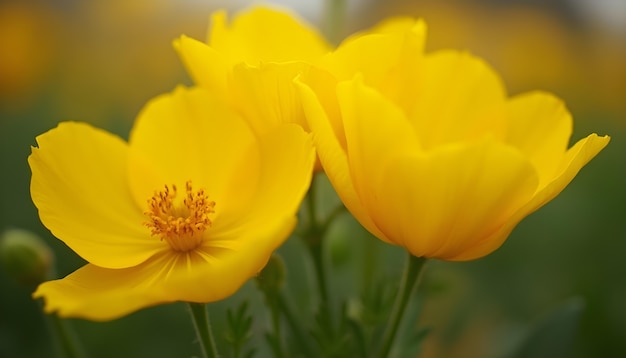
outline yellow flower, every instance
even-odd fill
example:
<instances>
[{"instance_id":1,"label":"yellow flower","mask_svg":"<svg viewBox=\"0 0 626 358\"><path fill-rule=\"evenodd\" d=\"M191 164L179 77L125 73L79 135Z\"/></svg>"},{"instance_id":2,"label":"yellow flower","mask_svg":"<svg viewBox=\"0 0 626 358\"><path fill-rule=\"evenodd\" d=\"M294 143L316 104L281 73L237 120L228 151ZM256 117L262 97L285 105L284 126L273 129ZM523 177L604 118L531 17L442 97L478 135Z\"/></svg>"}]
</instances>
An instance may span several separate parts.
<instances>
[{"instance_id":1,"label":"yellow flower","mask_svg":"<svg viewBox=\"0 0 626 358\"><path fill-rule=\"evenodd\" d=\"M174 44L182 60L195 83L215 93L219 93L236 108L258 133L262 133L277 124L284 123L297 123L306 129L308 128L298 95L293 84L293 79L311 64L330 51L330 47L317 31L297 17L286 12L262 7L254 7L239 14L229 24L225 11L218 11L212 15L212 24L206 44L182 35Z\"/></svg>"},{"instance_id":2,"label":"yellow flower","mask_svg":"<svg viewBox=\"0 0 626 358\"><path fill-rule=\"evenodd\" d=\"M481 60L464 52L446 51L424 54L423 50L426 28L423 22L404 18L390 21L369 32L351 37L324 60L322 68L314 69L299 80L302 99L320 159L327 174L344 203L361 224L381 240L404 247L414 256L454 260L471 260L487 255L499 247L519 222L559 194L583 166L605 147L610 138L591 134L568 149L572 128L571 116L561 101L548 93L534 92L508 97L498 75Z\"/></svg>"},{"instance_id":3,"label":"yellow flower","mask_svg":"<svg viewBox=\"0 0 626 358\"><path fill-rule=\"evenodd\" d=\"M309 184L314 157L310 136L296 125L278 126L263 136L256 136L246 123L228 107L204 90L179 88L172 93L152 100L140 114L127 143L116 136L82 123L66 122L37 138L39 148L33 148L29 161L32 171L31 194L41 220L50 231L89 263L63 279L47 282L39 286L33 297L45 297L45 310L66 317L79 317L95 320L111 320L147 306L176 301L209 302L223 299L234 293L244 282L263 268L273 251L288 237L295 225L295 214Z\"/></svg>"}]
</instances>

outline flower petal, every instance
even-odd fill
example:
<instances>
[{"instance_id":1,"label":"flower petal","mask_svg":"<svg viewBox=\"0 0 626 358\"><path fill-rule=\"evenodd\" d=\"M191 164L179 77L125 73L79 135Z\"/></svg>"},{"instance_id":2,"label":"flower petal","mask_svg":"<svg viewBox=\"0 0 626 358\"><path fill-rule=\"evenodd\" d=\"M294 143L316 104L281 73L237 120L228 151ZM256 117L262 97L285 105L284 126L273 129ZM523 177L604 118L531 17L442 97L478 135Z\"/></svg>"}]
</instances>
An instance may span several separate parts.
<instances>
[{"instance_id":1,"label":"flower petal","mask_svg":"<svg viewBox=\"0 0 626 358\"><path fill-rule=\"evenodd\" d=\"M502 138L506 130L505 93L504 88L497 74L483 61L466 53L453 51L439 51L425 56L419 90L412 107L412 112L407 112L415 127L425 148L461 140L470 140L487 136Z\"/></svg>"},{"instance_id":2,"label":"flower petal","mask_svg":"<svg viewBox=\"0 0 626 358\"><path fill-rule=\"evenodd\" d=\"M601 137L596 134L592 134L579 141L571 148L567 151L565 156L559 166L558 173L553 180L537 192L529 203L517 213L517 216L524 217L538 209L554 198L571 182L581 169L603 149L610 142L610 136L604 136Z\"/></svg>"},{"instance_id":3,"label":"flower petal","mask_svg":"<svg viewBox=\"0 0 626 358\"><path fill-rule=\"evenodd\" d=\"M187 89L179 87L172 93L155 98L142 110L131 133L130 140L130 151L132 164L129 168L131 188L138 204L143 208L155 190L162 190L164 185L176 185L183 189L187 181L191 180L195 188L204 188L210 199L216 202L215 222L221 214L236 213L256 189L259 166L258 155L250 152L250 147L254 146L256 139L250 127L226 104L213 96L210 92L200 88Z\"/></svg>"},{"instance_id":4,"label":"flower petal","mask_svg":"<svg viewBox=\"0 0 626 358\"><path fill-rule=\"evenodd\" d=\"M406 16L398 16L383 20L370 29L365 32L365 34L383 34L398 33L413 32L421 41L422 50L425 44L427 28L426 23L421 19L417 19ZM354 37L361 35L357 33Z\"/></svg>"},{"instance_id":5,"label":"flower petal","mask_svg":"<svg viewBox=\"0 0 626 358\"><path fill-rule=\"evenodd\" d=\"M33 294L35 298L43 297L45 301L44 310L48 313L56 312L60 317L74 317L100 321L116 319L142 308L170 302L181 301L205 303L219 300L229 297L251 277L257 274L266 263L277 242L275 237L286 237L294 227L295 218L291 217L282 221L276 220L275 231L258 233L251 230L237 238L240 244L234 249L213 248L209 250L202 249L186 253L177 253L169 250L160 254L137 266L124 269L105 269L89 264L60 280L49 281L41 284Z\"/></svg>"},{"instance_id":6,"label":"flower petal","mask_svg":"<svg viewBox=\"0 0 626 358\"><path fill-rule=\"evenodd\" d=\"M83 123L66 122L60 124L57 128L37 137L39 148L32 148L29 163L32 171L31 196L38 209L41 221L53 234L86 260L103 267L118 268L133 266L142 262L164 247L160 242L151 238L142 225L145 218L133 199L128 187L126 171L128 147L124 141L113 135Z\"/></svg>"},{"instance_id":7,"label":"flower petal","mask_svg":"<svg viewBox=\"0 0 626 358\"><path fill-rule=\"evenodd\" d=\"M332 53L322 59L321 66L329 71L340 81L352 79L357 73L361 73L366 83L375 88L385 87L381 91L394 101L405 102L407 95L415 96L415 86L420 75L420 69L419 62L422 57L425 40L426 29L425 22L413 20L411 26L405 21L398 19L364 34L357 34L347 39Z\"/></svg>"},{"instance_id":8,"label":"flower petal","mask_svg":"<svg viewBox=\"0 0 626 358\"><path fill-rule=\"evenodd\" d=\"M508 127L506 141L521 150L533 162L540 176L540 187L546 185L548 180L552 180L558 169L567 149L572 131L572 118L561 100L547 93L539 92L533 92L514 97L508 103L510 121Z\"/></svg>"},{"instance_id":9,"label":"flower petal","mask_svg":"<svg viewBox=\"0 0 626 358\"><path fill-rule=\"evenodd\" d=\"M377 184L378 194L368 203L378 226L396 242L400 243L414 255L449 260L454 260L507 224L516 211L530 200L537 187L538 179L533 167L518 150L489 139L473 143L459 143L440 147L430 153L400 156L381 171L385 173ZM487 254L500 246L506 237L499 237L503 241L491 241L483 254Z\"/></svg>"},{"instance_id":10,"label":"flower petal","mask_svg":"<svg viewBox=\"0 0 626 358\"><path fill-rule=\"evenodd\" d=\"M608 143L610 139L608 136L598 137L595 133L580 141L573 147L568 150L565 157L558 167L559 174L546 186L538 190L530 201L516 212L509 221L507 225L490 237L478 243L470 249L457 256L454 260L470 260L484 256L493 250L493 243L498 242L503 242L509 234L520 221L533 212L537 210L557 196L573 179L578 174L579 170L598 154Z\"/></svg>"},{"instance_id":11,"label":"flower petal","mask_svg":"<svg viewBox=\"0 0 626 358\"><path fill-rule=\"evenodd\" d=\"M339 106L330 106L325 110L320 102L320 98L329 101L323 103L336 103L336 98L333 91L332 95L329 90L318 92L318 95L306 84L299 79L296 83L302 97L302 101L310 128L311 128L318 156L330 181L346 207L359 221L366 229L379 238L386 241L385 236L376 226L368 215L360 201L352 180L348 163L348 157L344 147L345 139L342 133L337 133L333 126L340 127L343 133L343 126L339 123L333 123L329 121L329 113L339 122ZM333 88L334 79L324 76L328 80L318 87ZM322 78L313 76L312 78L319 80Z\"/></svg>"},{"instance_id":12,"label":"flower petal","mask_svg":"<svg viewBox=\"0 0 626 358\"><path fill-rule=\"evenodd\" d=\"M350 168L350 175L360 200L360 205L364 206L368 216L372 214L369 202L377 201L380 194L376 185L380 180L382 173L381 168L385 168L391 158L410 153L417 153L420 148L418 140L413 128L399 108L376 91L364 85L359 77L354 80L342 82L338 86L337 91L344 124L347 146L346 153ZM386 237L390 240L394 241L393 237ZM362 217L356 217L360 222Z\"/></svg>"},{"instance_id":13,"label":"flower petal","mask_svg":"<svg viewBox=\"0 0 626 358\"><path fill-rule=\"evenodd\" d=\"M227 77L230 65L224 57L213 48L201 42L183 35L174 42L174 46L186 68L195 83L205 88L218 96L224 96L226 99L227 87Z\"/></svg>"},{"instance_id":14,"label":"flower petal","mask_svg":"<svg viewBox=\"0 0 626 358\"><path fill-rule=\"evenodd\" d=\"M266 224L273 226L274 220L287 216L295 216L306 192L310 185L315 159L315 153L310 133L305 132L300 126L293 124L283 124L275 128L259 138L258 152L261 160L260 172L256 194L248 204L250 217L241 215L238 225L244 226L248 222L253 222L258 231L262 229L257 226Z\"/></svg>"},{"instance_id":15,"label":"flower petal","mask_svg":"<svg viewBox=\"0 0 626 358\"><path fill-rule=\"evenodd\" d=\"M309 61L321 56L328 52L330 47L316 30L307 24L296 15L285 11L280 11L262 7L255 7L235 16L230 26L226 24L226 13L222 11L214 13L212 17L212 26L209 39L209 45L219 52L227 56L231 65L242 62L254 65L264 62L279 62L303 60Z\"/></svg>"},{"instance_id":16,"label":"flower petal","mask_svg":"<svg viewBox=\"0 0 626 358\"><path fill-rule=\"evenodd\" d=\"M274 63L262 64L256 67L243 64L235 66L229 82L229 88L232 94L231 103L238 108L257 134L261 134L282 123L295 123L308 130L299 96L293 83L294 78L308 66L302 62L289 62L280 64Z\"/></svg>"}]
</instances>

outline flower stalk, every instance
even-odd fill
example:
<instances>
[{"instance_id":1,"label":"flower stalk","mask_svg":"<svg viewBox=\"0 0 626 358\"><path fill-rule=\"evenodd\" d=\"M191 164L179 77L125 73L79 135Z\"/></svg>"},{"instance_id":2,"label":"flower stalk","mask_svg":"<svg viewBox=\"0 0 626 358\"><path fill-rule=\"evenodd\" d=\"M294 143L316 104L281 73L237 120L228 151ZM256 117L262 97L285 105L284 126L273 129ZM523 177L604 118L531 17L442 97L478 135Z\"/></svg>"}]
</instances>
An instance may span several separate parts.
<instances>
[{"instance_id":1,"label":"flower stalk","mask_svg":"<svg viewBox=\"0 0 626 358\"><path fill-rule=\"evenodd\" d=\"M340 42L344 24L345 22L345 16L347 8L347 0L326 0L325 5L325 12L324 25L326 38L333 44L337 44Z\"/></svg>"},{"instance_id":2,"label":"flower stalk","mask_svg":"<svg viewBox=\"0 0 626 358\"><path fill-rule=\"evenodd\" d=\"M384 333L382 344L377 356L379 358L387 358L390 352L403 315L409 301L421 277L426 258L413 256L409 252L403 276L401 280L399 292L393 307L392 312Z\"/></svg>"},{"instance_id":3,"label":"flower stalk","mask_svg":"<svg viewBox=\"0 0 626 358\"><path fill-rule=\"evenodd\" d=\"M68 326L68 322L61 318L55 313L48 315L51 327L58 340L61 351L63 352L65 357L70 358L81 358L85 357L84 351L83 351L73 330Z\"/></svg>"},{"instance_id":4,"label":"flower stalk","mask_svg":"<svg viewBox=\"0 0 626 358\"><path fill-rule=\"evenodd\" d=\"M217 349L211 328L206 304L198 303L188 303L192 319L197 336L201 346L202 356L204 358L218 358L218 353Z\"/></svg>"},{"instance_id":5,"label":"flower stalk","mask_svg":"<svg viewBox=\"0 0 626 358\"><path fill-rule=\"evenodd\" d=\"M307 209L309 217L308 230L305 235L307 245L313 261L320 302L319 307L321 316L330 324L328 328L330 336L334 336L334 329L332 325L332 317L328 287L326 280L326 272L324 258L324 252L323 239L329 225L329 221L322 223L318 221L316 201L317 197L316 190L317 182L314 177L312 181L306 198L308 206Z\"/></svg>"}]
</instances>

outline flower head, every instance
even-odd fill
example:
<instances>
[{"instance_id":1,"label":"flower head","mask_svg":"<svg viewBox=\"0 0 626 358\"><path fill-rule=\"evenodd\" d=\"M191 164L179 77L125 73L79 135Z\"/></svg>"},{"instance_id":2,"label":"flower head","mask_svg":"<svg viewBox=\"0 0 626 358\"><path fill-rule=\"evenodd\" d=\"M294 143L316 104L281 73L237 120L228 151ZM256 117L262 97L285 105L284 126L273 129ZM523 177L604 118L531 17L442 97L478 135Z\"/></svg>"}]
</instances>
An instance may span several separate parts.
<instances>
[{"instance_id":1,"label":"flower head","mask_svg":"<svg viewBox=\"0 0 626 358\"><path fill-rule=\"evenodd\" d=\"M309 183L314 154L309 136L296 125L277 126L260 137L232 109L203 89L180 89L152 100L141 113L131 133L128 143L113 135L83 123L67 122L37 138L39 148L33 148L29 161L32 171L31 194L42 222L55 235L89 263L65 278L41 284L33 296L45 298L45 310L66 317L79 317L95 320L110 320L148 306L175 301L210 302L226 298L262 269L272 253L290 234L295 224L295 214Z\"/></svg>"},{"instance_id":2,"label":"flower head","mask_svg":"<svg viewBox=\"0 0 626 358\"><path fill-rule=\"evenodd\" d=\"M370 31L350 37L299 81L302 98L320 159L324 169L344 203L361 224L382 241L405 247L413 256L455 260L469 260L484 256L498 248L522 219L558 195L584 165L608 144L609 138L592 134L568 148L572 127L571 116L561 101L551 94L536 91L509 98L497 74L481 60L467 53L450 50L424 54L426 27L424 22L400 17L382 24Z\"/></svg>"},{"instance_id":3,"label":"flower head","mask_svg":"<svg viewBox=\"0 0 626 358\"><path fill-rule=\"evenodd\" d=\"M175 41L175 47L195 83L215 93L221 94L250 124L255 131L262 133L280 123L295 123L308 130L308 127L293 80L311 64L319 60L332 49L316 30L294 15L284 11L262 7L253 7L238 14L229 22L225 11L217 11L211 16L212 23L206 43L184 36Z\"/></svg>"}]
</instances>

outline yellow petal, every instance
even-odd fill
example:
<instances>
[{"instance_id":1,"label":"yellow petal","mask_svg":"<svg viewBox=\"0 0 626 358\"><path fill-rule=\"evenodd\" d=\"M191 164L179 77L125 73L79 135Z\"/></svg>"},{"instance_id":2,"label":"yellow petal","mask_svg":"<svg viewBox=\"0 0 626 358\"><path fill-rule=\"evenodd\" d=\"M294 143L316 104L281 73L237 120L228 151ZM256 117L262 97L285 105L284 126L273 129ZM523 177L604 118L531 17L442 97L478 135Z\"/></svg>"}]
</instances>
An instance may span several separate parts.
<instances>
[{"instance_id":1,"label":"yellow petal","mask_svg":"<svg viewBox=\"0 0 626 358\"><path fill-rule=\"evenodd\" d=\"M259 138L258 152L261 160L260 172L256 194L249 202L249 216L241 215L238 225L243 225L247 222L254 221L257 226L256 230L261 230L261 226L266 225L273 226L275 220L287 216L295 216L301 202L309 187L312 175L313 166L316 157L312 142L311 135L307 133L299 126L292 124L285 124L275 128Z\"/></svg>"},{"instance_id":2,"label":"yellow petal","mask_svg":"<svg viewBox=\"0 0 626 358\"><path fill-rule=\"evenodd\" d=\"M359 77L357 79L340 83L337 90L345 131L347 146L346 153L353 185L359 196L361 205L365 206L368 216L371 216L371 208L368 203L377 201L380 194L374 183L379 183L384 172L380 169L386 166L391 158L412 153L417 153L420 148L418 140L413 128L399 108L374 90L364 85ZM365 219L361 217L355 218L360 221ZM387 236L391 241L395 240Z\"/></svg>"},{"instance_id":3,"label":"yellow petal","mask_svg":"<svg viewBox=\"0 0 626 358\"><path fill-rule=\"evenodd\" d=\"M227 298L235 292L251 277L257 274L266 263L277 242L275 237L288 235L295 223L294 217L275 221L275 230L270 233L249 231L238 236L239 244L236 249L215 247L201 249L187 253L165 252L137 266L124 269L106 269L90 264L83 267L63 279L46 282L40 285L33 295L36 298L42 297L46 300L44 308L47 313L57 312L61 317L74 317L100 321L112 320L149 306L177 301L198 302L211 302Z\"/></svg>"},{"instance_id":4,"label":"yellow petal","mask_svg":"<svg viewBox=\"0 0 626 358\"><path fill-rule=\"evenodd\" d=\"M133 201L126 179L126 170L128 151L127 144L118 137L83 123L66 122L60 124L57 128L37 137L39 148L32 148L29 163L32 171L31 196L38 209L41 221L53 234L86 260L103 267L118 268L133 266L142 262L164 247L160 242L151 238L142 225L145 220L140 207Z\"/></svg>"},{"instance_id":5,"label":"yellow petal","mask_svg":"<svg viewBox=\"0 0 626 358\"><path fill-rule=\"evenodd\" d=\"M369 204L377 225L395 242L400 243L414 255L449 260L455 259L505 226L516 211L530 200L536 188L538 180L532 165L515 149L488 139L474 143L460 143L440 147L429 153L401 156L380 171L385 173L377 184L377 197L371 199ZM502 242L488 242L490 252L500 246Z\"/></svg>"},{"instance_id":6,"label":"yellow petal","mask_svg":"<svg viewBox=\"0 0 626 358\"><path fill-rule=\"evenodd\" d=\"M481 60L466 53L451 51L442 51L429 54L424 58L421 84L409 115L425 148L430 148L437 145L487 136L502 138L506 129L505 116L505 91L497 74Z\"/></svg>"},{"instance_id":7,"label":"yellow petal","mask_svg":"<svg viewBox=\"0 0 626 358\"><path fill-rule=\"evenodd\" d=\"M531 201L517 213L517 216L522 218L538 209L554 198L571 182L581 169L603 149L610 141L610 136L599 136L593 133L587 137L579 141L571 148L567 152L561 163L554 179L536 193Z\"/></svg>"},{"instance_id":8,"label":"yellow petal","mask_svg":"<svg viewBox=\"0 0 626 358\"><path fill-rule=\"evenodd\" d=\"M358 34L346 40L332 53L324 57L321 62L321 66L331 72L339 81L351 79L357 73L362 73L366 83L374 87L378 87L384 82L391 71L398 71L399 64L408 63L421 57L423 50L425 31L415 31L379 33ZM407 76L418 66L407 66L402 68Z\"/></svg>"},{"instance_id":9,"label":"yellow petal","mask_svg":"<svg viewBox=\"0 0 626 358\"><path fill-rule=\"evenodd\" d=\"M232 96L231 102L242 112L247 121L258 134L262 134L279 124L286 123L295 123L308 130L300 100L293 83L294 78L308 66L300 61L279 64L273 63L253 67L245 64L235 66L229 85Z\"/></svg>"},{"instance_id":10,"label":"yellow petal","mask_svg":"<svg viewBox=\"0 0 626 358\"><path fill-rule=\"evenodd\" d=\"M256 7L235 16L230 26L226 24L226 13L222 11L215 13L212 17L212 26L209 41L209 45L229 58L232 65L243 61L254 66L262 62L280 62L301 60L306 61L314 60L329 51L329 46L316 30L297 16L286 11L280 11L262 7Z\"/></svg>"},{"instance_id":11,"label":"yellow petal","mask_svg":"<svg viewBox=\"0 0 626 358\"><path fill-rule=\"evenodd\" d=\"M540 188L530 201L516 212L505 226L491 237L486 239L457 256L453 260L470 260L481 257L493 251L493 244L504 241L509 234L520 221L556 197L573 179L582 167L585 165L607 145L610 140L608 136L598 137L595 133L580 141L566 153L566 156L558 166L558 175L546 186Z\"/></svg>"},{"instance_id":12,"label":"yellow petal","mask_svg":"<svg viewBox=\"0 0 626 358\"><path fill-rule=\"evenodd\" d=\"M156 190L162 190L164 185L176 185L180 188L184 188L187 181L191 180L195 189L203 188L212 200L216 202L214 222L217 226L218 216L235 214L256 189L259 164L258 155L250 151L256 140L249 126L229 107L206 90L198 88L187 89L179 86L173 93L155 98L142 110L130 135L130 151L132 163L129 168L131 188L139 206L143 207Z\"/></svg>"},{"instance_id":13,"label":"yellow petal","mask_svg":"<svg viewBox=\"0 0 626 358\"><path fill-rule=\"evenodd\" d=\"M205 88L219 96L226 98L227 88L227 77L230 65L225 58L211 47L201 42L183 35L174 42L174 46L178 53L185 67L195 83Z\"/></svg>"},{"instance_id":14,"label":"yellow petal","mask_svg":"<svg viewBox=\"0 0 626 358\"><path fill-rule=\"evenodd\" d=\"M539 92L533 92L514 97L508 102L509 114L509 120L506 141L520 149L534 164L540 176L540 186L544 186L556 173L565 154L572 131L572 118L561 100L547 93Z\"/></svg>"},{"instance_id":15,"label":"yellow petal","mask_svg":"<svg viewBox=\"0 0 626 358\"><path fill-rule=\"evenodd\" d=\"M318 156L330 181L347 209L354 215L365 228L380 239L385 240L385 235L378 230L361 203L352 181L348 162L348 158L342 143L346 140L337 136L344 136L335 132L326 112L317 96L310 87L301 81L296 81L310 128L314 134L314 141ZM320 93L321 96L330 97L330 93ZM338 114L339 109L335 108ZM334 118L339 120L339 116Z\"/></svg>"},{"instance_id":16,"label":"yellow petal","mask_svg":"<svg viewBox=\"0 0 626 358\"><path fill-rule=\"evenodd\" d=\"M423 76L421 63L426 37L426 24L421 20L406 18L392 18L363 33L358 33L345 40L335 52L325 57L321 65L328 69L340 80L349 80L357 73L361 73L366 83L378 90L408 113L411 111L420 90L420 80Z\"/></svg>"},{"instance_id":17,"label":"yellow petal","mask_svg":"<svg viewBox=\"0 0 626 358\"><path fill-rule=\"evenodd\" d=\"M384 20L365 32L367 34L383 34L402 33L411 32L421 39L421 45L422 49L425 44L427 29L426 23L421 19L417 19L410 17L394 17Z\"/></svg>"}]
</instances>

